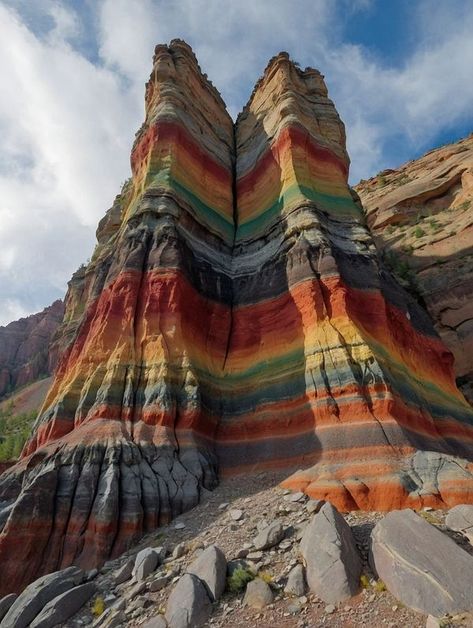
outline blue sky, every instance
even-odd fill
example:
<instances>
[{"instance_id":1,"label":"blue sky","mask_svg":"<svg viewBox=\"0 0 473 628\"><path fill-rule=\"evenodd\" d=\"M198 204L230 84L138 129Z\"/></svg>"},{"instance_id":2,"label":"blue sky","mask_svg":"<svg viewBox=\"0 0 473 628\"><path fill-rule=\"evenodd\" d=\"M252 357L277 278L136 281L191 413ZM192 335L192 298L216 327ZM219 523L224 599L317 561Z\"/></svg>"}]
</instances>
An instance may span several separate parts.
<instances>
[{"instance_id":1,"label":"blue sky","mask_svg":"<svg viewBox=\"0 0 473 628\"><path fill-rule=\"evenodd\" d=\"M473 129L473 3L469 0L40 0L0 0L0 82L2 89L0 105L0 325L40 309L65 292L67 282L75 268L92 254L96 226L129 173L129 153L135 132L142 122L144 86L150 72L154 45L179 37L187 40L195 50L201 66L221 92L232 115L238 114L270 57L284 49L304 67L308 65L321 69L339 113L346 124L352 183L416 157L433 147L469 134Z\"/></svg>"}]
</instances>

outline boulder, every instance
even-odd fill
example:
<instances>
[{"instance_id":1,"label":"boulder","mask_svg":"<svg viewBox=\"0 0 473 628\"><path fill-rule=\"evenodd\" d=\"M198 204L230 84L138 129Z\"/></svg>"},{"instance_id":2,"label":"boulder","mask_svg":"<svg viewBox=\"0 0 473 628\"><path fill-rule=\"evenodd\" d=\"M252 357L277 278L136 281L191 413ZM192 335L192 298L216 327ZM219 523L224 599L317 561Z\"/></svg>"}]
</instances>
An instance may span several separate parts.
<instances>
[{"instance_id":1,"label":"boulder","mask_svg":"<svg viewBox=\"0 0 473 628\"><path fill-rule=\"evenodd\" d=\"M285 532L282 525L278 520L265 527L260 531L253 541L254 548L257 550L269 549L277 544L283 539Z\"/></svg>"},{"instance_id":2,"label":"boulder","mask_svg":"<svg viewBox=\"0 0 473 628\"><path fill-rule=\"evenodd\" d=\"M76 586L83 580L84 572L80 569L76 567L69 567L69 568L46 575L41 577L32 583L18 596L5 616L1 623L1 628L25 628L30 624L49 602L58 596Z\"/></svg>"},{"instance_id":3,"label":"boulder","mask_svg":"<svg viewBox=\"0 0 473 628\"><path fill-rule=\"evenodd\" d=\"M162 560L163 556L162 548L151 548L149 547L142 550L137 554L132 573L132 574L138 582L143 580L154 571Z\"/></svg>"},{"instance_id":4,"label":"boulder","mask_svg":"<svg viewBox=\"0 0 473 628\"><path fill-rule=\"evenodd\" d=\"M375 527L372 533L372 563L378 574L392 594L404 604L420 612L438 617L448 614L453 614L473 609L473 557L463 550L451 539L411 510L389 512Z\"/></svg>"},{"instance_id":5,"label":"boulder","mask_svg":"<svg viewBox=\"0 0 473 628\"><path fill-rule=\"evenodd\" d=\"M303 565L297 564L289 573L287 583L284 589L284 592L289 595L300 597L304 595L306 591L306 586L305 571Z\"/></svg>"},{"instance_id":6,"label":"boulder","mask_svg":"<svg viewBox=\"0 0 473 628\"><path fill-rule=\"evenodd\" d=\"M135 563L135 559L131 558L117 570L114 575L114 580L116 586L123 583L130 579L133 573Z\"/></svg>"},{"instance_id":7,"label":"boulder","mask_svg":"<svg viewBox=\"0 0 473 628\"><path fill-rule=\"evenodd\" d=\"M217 601L222 595L226 585L227 563L225 556L221 550L216 545L211 545L202 552L191 564L186 571L200 578L206 585L212 601Z\"/></svg>"},{"instance_id":8,"label":"boulder","mask_svg":"<svg viewBox=\"0 0 473 628\"><path fill-rule=\"evenodd\" d=\"M445 522L450 529L460 532L466 536L471 543L473 543L473 505L461 504L463 505L457 505L448 512Z\"/></svg>"},{"instance_id":9,"label":"boulder","mask_svg":"<svg viewBox=\"0 0 473 628\"><path fill-rule=\"evenodd\" d=\"M49 628L65 622L83 607L83 606L92 596L96 591L96 585L92 582L88 582L71 589L61 594L49 602L30 625L33 628Z\"/></svg>"},{"instance_id":10,"label":"boulder","mask_svg":"<svg viewBox=\"0 0 473 628\"><path fill-rule=\"evenodd\" d=\"M212 603L205 585L197 576L187 573L180 578L176 586L172 592L168 600L165 616L170 628L197 628L205 623L210 615Z\"/></svg>"},{"instance_id":11,"label":"boulder","mask_svg":"<svg viewBox=\"0 0 473 628\"><path fill-rule=\"evenodd\" d=\"M262 609L273 602L273 594L268 584L259 578L256 578L248 583L243 601L243 605L253 608Z\"/></svg>"},{"instance_id":12,"label":"boulder","mask_svg":"<svg viewBox=\"0 0 473 628\"><path fill-rule=\"evenodd\" d=\"M361 560L350 528L336 508L327 501L313 518L305 530L301 542L301 550L306 566L307 583L312 591L326 602L336 604L356 594L359 588L361 569Z\"/></svg>"},{"instance_id":13,"label":"boulder","mask_svg":"<svg viewBox=\"0 0 473 628\"><path fill-rule=\"evenodd\" d=\"M0 600L0 621L1 621L13 604L17 598L18 597L16 594L12 593L7 595L1 599Z\"/></svg>"}]
</instances>

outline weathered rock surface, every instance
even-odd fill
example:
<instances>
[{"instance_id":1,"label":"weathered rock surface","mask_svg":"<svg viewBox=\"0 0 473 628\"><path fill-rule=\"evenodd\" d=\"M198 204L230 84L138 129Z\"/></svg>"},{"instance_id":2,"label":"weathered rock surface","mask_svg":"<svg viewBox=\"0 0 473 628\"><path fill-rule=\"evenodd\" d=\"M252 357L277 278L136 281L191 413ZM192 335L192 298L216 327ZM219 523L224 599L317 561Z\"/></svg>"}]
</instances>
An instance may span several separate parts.
<instances>
[{"instance_id":1,"label":"weathered rock surface","mask_svg":"<svg viewBox=\"0 0 473 628\"><path fill-rule=\"evenodd\" d=\"M463 533L473 545L473 506L471 505L461 504L453 508L448 512L445 523L451 529Z\"/></svg>"},{"instance_id":2,"label":"weathered rock surface","mask_svg":"<svg viewBox=\"0 0 473 628\"><path fill-rule=\"evenodd\" d=\"M16 594L9 594L0 599L0 622L16 600L17 596Z\"/></svg>"},{"instance_id":3,"label":"weathered rock surface","mask_svg":"<svg viewBox=\"0 0 473 628\"><path fill-rule=\"evenodd\" d=\"M227 562L224 554L217 546L211 545L202 552L191 564L186 571L200 578L207 588L212 602L219 600L225 589L227 569Z\"/></svg>"},{"instance_id":4,"label":"weathered rock surface","mask_svg":"<svg viewBox=\"0 0 473 628\"><path fill-rule=\"evenodd\" d=\"M288 579L286 585L284 589L285 593L291 595L299 597L304 595L306 591L307 585L306 586L305 570L302 565L298 564L289 572Z\"/></svg>"},{"instance_id":5,"label":"weathered rock surface","mask_svg":"<svg viewBox=\"0 0 473 628\"><path fill-rule=\"evenodd\" d=\"M0 624L1 628L27 628L31 623L50 601L78 585L82 580L84 575L81 569L74 567L69 567L67 569L49 574L40 578L28 586L14 602Z\"/></svg>"},{"instance_id":6,"label":"weathered rock surface","mask_svg":"<svg viewBox=\"0 0 473 628\"><path fill-rule=\"evenodd\" d=\"M253 545L256 550L268 549L278 544L284 537L285 532L281 522L275 521L268 526L264 527L253 540Z\"/></svg>"},{"instance_id":7,"label":"weathered rock surface","mask_svg":"<svg viewBox=\"0 0 473 628\"><path fill-rule=\"evenodd\" d=\"M209 616L211 609L211 602L205 586L199 578L191 574L184 574L180 579L170 596L167 605L165 616L170 628L197 628L206 622Z\"/></svg>"},{"instance_id":8,"label":"weathered rock surface","mask_svg":"<svg viewBox=\"0 0 473 628\"><path fill-rule=\"evenodd\" d=\"M256 578L248 583L242 605L257 609L262 609L273 602L273 594L269 585L260 578Z\"/></svg>"},{"instance_id":9,"label":"weathered rock surface","mask_svg":"<svg viewBox=\"0 0 473 628\"><path fill-rule=\"evenodd\" d=\"M95 583L89 582L73 588L61 594L50 601L30 624L31 628L51 628L64 623L78 611L92 596L96 591Z\"/></svg>"},{"instance_id":10,"label":"weathered rock surface","mask_svg":"<svg viewBox=\"0 0 473 628\"><path fill-rule=\"evenodd\" d=\"M473 610L473 557L462 549L451 539L411 510L392 511L376 525L372 533L372 558L375 569L391 593L403 603L418 611L438 617L449 614Z\"/></svg>"},{"instance_id":11,"label":"weathered rock surface","mask_svg":"<svg viewBox=\"0 0 473 628\"><path fill-rule=\"evenodd\" d=\"M56 365L57 356L55 352L50 351L51 341L62 320L64 312L64 305L62 301L58 300L41 312L0 327L0 399L5 395L11 393L17 388L28 384L52 373Z\"/></svg>"},{"instance_id":12,"label":"weathered rock surface","mask_svg":"<svg viewBox=\"0 0 473 628\"><path fill-rule=\"evenodd\" d=\"M383 172L368 181L361 182L355 188L366 210L367 219L377 244L385 253L386 262L390 268L416 296L421 298L433 319L437 330L445 343L455 356L455 371L464 394L473 402L473 166L473 134L461 141L432 150L419 159L409 162L397 169Z\"/></svg>"},{"instance_id":13,"label":"weathered rock surface","mask_svg":"<svg viewBox=\"0 0 473 628\"><path fill-rule=\"evenodd\" d=\"M360 584L361 562L351 530L342 516L328 501L313 518L305 531L301 541L301 552L306 565L306 575L309 588L326 602L336 604L353 596L358 592Z\"/></svg>"},{"instance_id":14,"label":"weathered rock surface","mask_svg":"<svg viewBox=\"0 0 473 628\"><path fill-rule=\"evenodd\" d=\"M88 266L76 272L70 282L62 331L65 347L56 374L21 461L0 476L0 593L14 591L42 573L75 563L88 570L125 551L141 536L195 505L204 491L217 485L217 468L228 474L264 466L316 463L314 468L294 474L285 485L317 499L329 499L341 509L387 509L408 505L450 506L473 499L473 412L454 385L451 356L437 336L425 311L383 269L363 214L350 192L344 129L318 70L300 70L284 52L272 59L234 126L217 91L201 72L191 49L179 40L155 49L153 70L146 88L146 119L136 137L131 156L132 175L98 227L97 247Z\"/></svg>"},{"instance_id":15,"label":"weathered rock surface","mask_svg":"<svg viewBox=\"0 0 473 628\"><path fill-rule=\"evenodd\" d=\"M128 580L132 577L133 571L135 564L136 559L130 558L118 569L114 575L114 581L116 585L122 584Z\"/></svg>"},{"instance_id":16,"label":"weathered rock surface","mask_svg":"<svg viewBox=\"0 0 473 628\"><path fill-rule=\"evenodd\" d=\"M162 550L153 548L145 548L137 554L132 572L132 574L138 582L146 579L148 575L155 571L158 565L162 562L163 556Z\"/></svg>"}]
</instances>

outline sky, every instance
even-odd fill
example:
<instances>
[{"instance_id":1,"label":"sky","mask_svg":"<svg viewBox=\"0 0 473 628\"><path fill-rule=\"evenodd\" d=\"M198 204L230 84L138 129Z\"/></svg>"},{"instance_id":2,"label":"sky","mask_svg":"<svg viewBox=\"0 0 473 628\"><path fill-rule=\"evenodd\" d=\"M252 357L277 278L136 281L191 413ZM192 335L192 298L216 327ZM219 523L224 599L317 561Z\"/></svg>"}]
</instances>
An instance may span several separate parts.
<instances>
[{"instance_id":1,"label":"sky","mask_svg":"<svg viewBox=\"0 0 473 628\"><path fill-rule=\"evenodd\" d=\"M130 174L129 155L132 142L144 116L144 85L150 74L154 45L184 38L193 48L202 67L222 95L233 117L242 108L271 56L284 49L302 66L317 67L325 76L330 95L346 125L352 183L416 157L434 147L460 138L473 132L473 2L469 0L61 0L0 0L0 325L40 310L65 294L67 283L75 269L93 253L96 226Z\"/></svg>"}]
</instances>

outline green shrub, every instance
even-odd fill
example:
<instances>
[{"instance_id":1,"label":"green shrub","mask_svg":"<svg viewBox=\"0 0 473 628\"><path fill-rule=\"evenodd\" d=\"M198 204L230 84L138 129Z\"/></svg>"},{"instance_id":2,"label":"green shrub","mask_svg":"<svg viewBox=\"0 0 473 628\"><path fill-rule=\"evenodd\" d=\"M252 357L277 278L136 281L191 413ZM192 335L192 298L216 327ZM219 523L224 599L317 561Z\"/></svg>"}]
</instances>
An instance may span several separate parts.
<instances>
[{"instance_id":1,"label":"green shrub","mask_svg":"<svg viewBox=\"0 0 473 628\"><path fill-rule=\"evenodd\" d=\"M419 226L417 226L414 232L415 237L418 238L419 238L425 235L425 233L423 229Z\"/></svg>"},{"instance_id":2,"label":"green shrub","mask_svg":"<svg viewBox=\"0 0 473 628\"><path fill-rule=\"evenodd\" d=\"M251 571L242 567L239 567L233 571L232 575L227 578L227 589L233 593L237 593L245 589L246 585L251 581L255 579L255 574Z\"/></svg>"}]
</instances>

